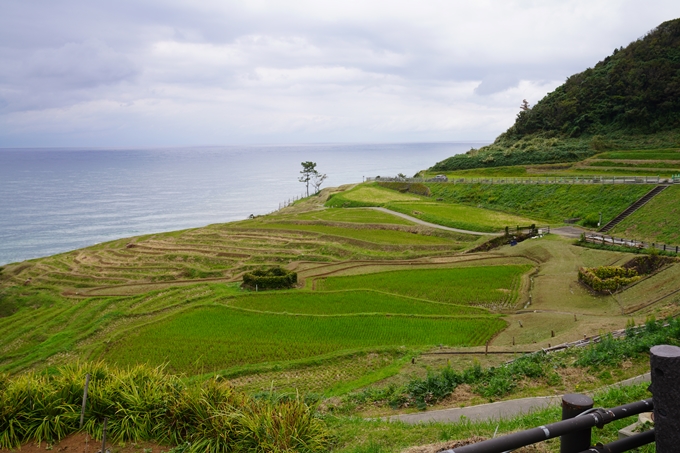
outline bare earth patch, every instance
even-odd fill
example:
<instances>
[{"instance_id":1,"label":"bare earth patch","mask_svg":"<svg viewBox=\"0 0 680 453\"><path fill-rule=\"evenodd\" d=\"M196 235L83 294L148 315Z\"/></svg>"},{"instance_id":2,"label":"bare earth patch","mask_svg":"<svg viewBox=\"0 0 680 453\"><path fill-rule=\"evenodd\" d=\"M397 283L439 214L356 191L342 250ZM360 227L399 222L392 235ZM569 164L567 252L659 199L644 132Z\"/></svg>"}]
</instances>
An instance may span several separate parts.
<instances>
[{"instance_id":1,"label":"bare earth patch","mask_svg":"<svg viewBox=\"0 0 680 453\"><path fill-rule=\"evenodd\" d=\"M55 444L49 444L43 441L41 444L33 443L22 445L20 449L14 451L22 453L44 453L48 451L52 453L96 453L101 451L101 441L94 439L86 433L76 433L65 438ZM137 443L129 443L117 445L107 444L106 450L112 453L161 453L168 452L172 447L168 446L164 446L149 442L141 442ZM0 449L0 453L8 453L13 450Z\"/></svg>"}]
</instances>

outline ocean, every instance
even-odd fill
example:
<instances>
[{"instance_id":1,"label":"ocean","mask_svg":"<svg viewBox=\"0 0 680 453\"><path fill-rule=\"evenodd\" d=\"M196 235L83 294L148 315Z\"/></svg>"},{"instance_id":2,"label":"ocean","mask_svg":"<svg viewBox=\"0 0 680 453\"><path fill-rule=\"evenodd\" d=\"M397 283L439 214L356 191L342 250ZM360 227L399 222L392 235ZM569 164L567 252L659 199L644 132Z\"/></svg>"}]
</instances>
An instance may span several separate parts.
<instances>
[{"instance_id":1,"label":"ocean","mask_svg":"<svg viewBox=\"0 0 680 453\"><path fill-rule=\"evenodd\" d=\"M152 233L177 230L245 219L251 214L264 214L277 210L282 202L304 194L304 184L297 181L303 160L317 162L317 170L328 175L323 187L361 182L365 176L392 176L402 172L409 176L448 157L485 143L367 144L328 144L198 147L142 149L0 149L0 265L64 252L120 238Z\"/></svg>"}]
</instances>

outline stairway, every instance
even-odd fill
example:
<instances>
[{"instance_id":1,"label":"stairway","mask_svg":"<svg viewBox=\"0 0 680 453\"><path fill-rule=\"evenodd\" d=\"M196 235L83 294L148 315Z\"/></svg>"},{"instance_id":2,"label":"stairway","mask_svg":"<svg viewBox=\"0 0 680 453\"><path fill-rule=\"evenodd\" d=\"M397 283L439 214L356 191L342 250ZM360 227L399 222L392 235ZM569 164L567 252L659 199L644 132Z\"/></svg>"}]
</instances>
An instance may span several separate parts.
<instances>
[{"instance_id":1,"label":"stairway","mask_svg":"<svg viewBox=\"0 0 680 453\"><path fill-rule=\"evenodd\" d=\"M612 220L598 230L600 232L607 232L614 228L617 224L637 210L645 204L655 196L664 190L669 186L667 185L658 185L653 189L641 198L628 207L628 208L617 216Z\"/></svg>"}]
</instances>

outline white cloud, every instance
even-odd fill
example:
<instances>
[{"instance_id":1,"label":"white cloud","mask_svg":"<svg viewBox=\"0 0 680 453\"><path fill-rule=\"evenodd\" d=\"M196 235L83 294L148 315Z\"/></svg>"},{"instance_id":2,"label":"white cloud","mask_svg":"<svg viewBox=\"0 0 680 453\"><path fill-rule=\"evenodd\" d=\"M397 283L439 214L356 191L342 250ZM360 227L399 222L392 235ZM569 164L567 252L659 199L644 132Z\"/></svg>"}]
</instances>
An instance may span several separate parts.
<instances>
[{"instance_id":1,"label":"white cloud","mask_svg":"<svg viewBox=\"0 0 680 453\"><path fill-rule=\"evenodd\" d=\"M523 98L533 104L572 74L595 64L616 48L642 36L660 22L680 16L680 4L663 0L641 3L632 1L550 0L519 1L485 0L474 2L457 0L389 1L248 1L126 0L105 4L75 0L41 3L7 0L0 16L0 146L122 146L283 142L449 140L492 139L511 124Z\"/></svg>"}]
</instances>

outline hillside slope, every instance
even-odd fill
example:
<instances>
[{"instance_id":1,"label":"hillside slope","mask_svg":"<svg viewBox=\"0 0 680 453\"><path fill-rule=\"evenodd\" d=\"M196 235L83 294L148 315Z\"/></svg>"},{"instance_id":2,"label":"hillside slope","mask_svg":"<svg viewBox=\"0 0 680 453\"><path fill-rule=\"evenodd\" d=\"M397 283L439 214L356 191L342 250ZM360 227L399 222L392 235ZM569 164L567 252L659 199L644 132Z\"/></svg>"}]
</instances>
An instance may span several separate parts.
<instances>
[{"instance_id":1,"label":"hillside slope","mask_svg":"<svg viewBox=\"0 0 680 453\"><path fill-rule=\"evenodd\" d=\"M680 143L680 18L663 23L643 37L623 48L615 49L612 55L580 73L570 76L565 83L547 95L532 108L525 106L518 114L514 125L498 137L492 145L444 160L431 168L436 171L537 163L548 163L576 161L608 148L629 148L674 147Z\"/></svg>"}]
</instances>

